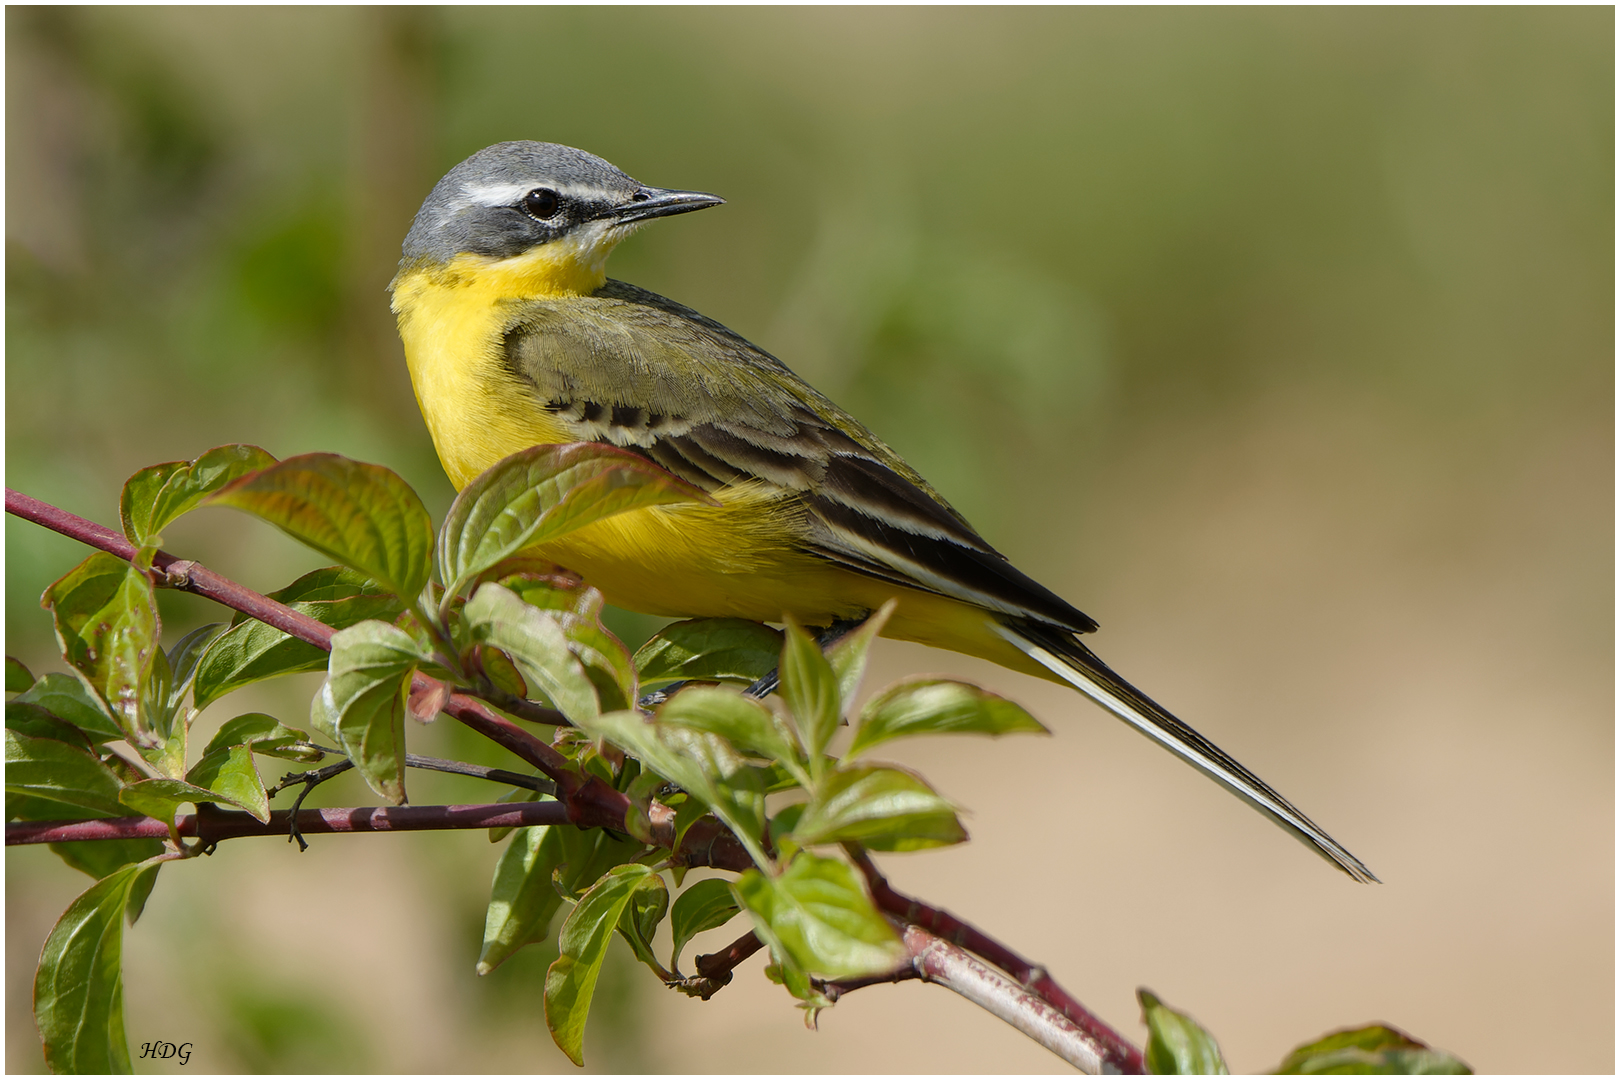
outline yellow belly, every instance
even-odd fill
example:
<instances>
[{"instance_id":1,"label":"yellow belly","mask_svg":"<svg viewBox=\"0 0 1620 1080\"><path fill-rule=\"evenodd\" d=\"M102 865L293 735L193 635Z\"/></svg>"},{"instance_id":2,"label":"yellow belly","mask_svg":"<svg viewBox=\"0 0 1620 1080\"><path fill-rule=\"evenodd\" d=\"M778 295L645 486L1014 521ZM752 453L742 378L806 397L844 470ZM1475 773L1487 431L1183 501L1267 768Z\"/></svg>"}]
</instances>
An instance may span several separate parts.
<instances>
[{"instance_id":1,"label":"yellow belly","mask_svg":"<svg viewBox=\"0 0 1620 1080\"><path fill-rule=\"evenodd\" d=\"M668 617L736 617L779 624L789 615L806 627L826 626L841 619L862 617L892 598L899 602L882 635L978 656L1029 674L1060 682L990 629L995 617L984 609L933 593L903 587L845 569L793 546L794 534L777 523L782 511L736 498L735 489L720 490L720 508L685 506L648 508L607 518L536 549L547 558L579 573L617 607Z\"/></svg>"},{"instance_id":2,"label":"yellow belly","mask_svg":"<svg viewBox=\"0 0 1620 1080\"><path fill-rule=\"evenodd\" d=\"M714 492L721 506L661 506L627 512L587 526L537 549L543 556L578 573L617 607L668 617L737 617L778 624L789 614L805 626L822 626L873 611L893 596L900 604L883 635L976 655L1031 674L1052 677L989 629L993 616L981 608L921 590L903 588L847 570L803 550L804 511L796 496L760 483L744 483ZM530 446L569 442L569 434L532 400L527 386L505 369L501 346L500 283L475 273L464 277L407 275L395 283L395 307L416 397L447 475L458 490L496 461Z\"/></svg>"}]
</instances>

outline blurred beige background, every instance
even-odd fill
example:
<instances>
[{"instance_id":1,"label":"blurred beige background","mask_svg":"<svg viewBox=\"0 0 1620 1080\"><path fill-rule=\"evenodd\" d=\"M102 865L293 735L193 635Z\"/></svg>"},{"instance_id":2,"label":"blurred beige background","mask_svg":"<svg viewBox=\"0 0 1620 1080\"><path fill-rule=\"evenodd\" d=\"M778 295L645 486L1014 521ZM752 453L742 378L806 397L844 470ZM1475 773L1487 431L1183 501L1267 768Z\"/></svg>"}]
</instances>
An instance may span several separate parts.
<instances>
[{"instance_id":1,"label":"blurred beige background","mask_svg":"<svg viewBox=\"0 0 1620 1080\"><path fill-rule=\"evenodd\" d=\"M1492 1072L1614 1071L1613 418L1613 10L1479 10L7 9L7 484L110 525L127 474L225 442L257 442L279 456L325 449L391 465L441 514L451 497L415 408L383 292L410 215L441 172L490 141L533 137L589 148L648 183L718 191L728 207L651 228L616 255L610 272L695 306L778 354L898 448L1019 564L1100 620L1099 654L1302 805L1386 882L1357 888L1237 801L1072 694L948 654L884 643L868 688L920 670L961 673L1015 697L1055 729L1044 741L916 741L893 752L970 810L968 846L884 860L897 884L972 920L1032 957L1131 1038L1143 1037L1132 993L1143 984L1209 1026L1236 1072L1270 1068L1294 1045L1340 1026L1387 1020ZM167 867L125 950L130 1039L194 1042L190 1071L566 1071L539 1015L546 952L533 948L484 981L472 973L495 848L471 835L323 839L303 856L277 841L235 842L199 864ZM586 1045L591 1069L626 1071L1044 1071L1062 1063L943 990L914 984L865 990L826 1013L816 1034L752 962L709 1004L666 994L623 955L608 970ZM7 852L7 1069L42 1069L28 1005L33 961L52 921L88 880L33 848ZM269 591L319 561L245 517L205 511L170 529L168 547ZM49 670L54 650L37 594L83 555L73 544L7 519L7 651ZM299 722L314 679L237 694L201 718L200 732L254 707ZM418 731L423 751L500 761L446 723ZM482 786L412 777L416 802L487 799ZM165 596L168 638L216 615L200 600ZM630 639L657 625L627 614L615 624ZM333 787L330 805L367 801L357 786Z\"/></svg>"}]
</instances>

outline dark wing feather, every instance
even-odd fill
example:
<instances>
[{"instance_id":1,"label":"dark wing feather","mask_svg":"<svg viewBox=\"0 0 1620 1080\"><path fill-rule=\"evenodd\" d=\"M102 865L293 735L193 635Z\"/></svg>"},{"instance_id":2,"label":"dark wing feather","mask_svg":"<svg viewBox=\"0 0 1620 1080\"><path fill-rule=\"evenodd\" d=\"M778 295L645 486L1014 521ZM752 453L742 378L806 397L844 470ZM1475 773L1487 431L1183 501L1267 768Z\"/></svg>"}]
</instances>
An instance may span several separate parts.
<instances>
[{"instance_id":1,"label":"dark wing feather","mask_svg":"<svg viewBox=\"0 0 1620 1080\"><path fill-rule=\"evenodd\" d=\"M774 358L714 321L658 295L611 281L593 297L513 304L503 339L505 365L579 441L600 441L631 449L706 491L749 481L764 482L799 500L808 514L804 548L858 573L952 597L1074 634L1095 630L1097 623L1012 566L890 448Z\"/></svg>"}]
</instances>

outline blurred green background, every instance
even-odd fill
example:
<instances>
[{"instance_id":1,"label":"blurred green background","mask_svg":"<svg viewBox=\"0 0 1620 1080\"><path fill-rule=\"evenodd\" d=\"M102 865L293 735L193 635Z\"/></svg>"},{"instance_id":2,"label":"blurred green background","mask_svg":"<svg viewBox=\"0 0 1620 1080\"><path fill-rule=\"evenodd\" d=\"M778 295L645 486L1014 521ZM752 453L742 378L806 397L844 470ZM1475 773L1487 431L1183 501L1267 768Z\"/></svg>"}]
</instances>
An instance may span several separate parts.
<instances>
[{"instance_id":1,"label":"blurred green background","mask_svg":"<svg viewBox=\"0 0 1620 1080\"><path fill-rule=\"evenodd\" d=\"M128 473L228 442L255 442L279 456L324 449L390 465L416 486L437 518L452 496L415 407L384 291L413 212L439 174L488 142L540 138L590 149L646 183L719 192L727 207L653 227L616 253L609 273L695 306L775 353L892 443L1014 560L1101 621L1100 653L1284 791L1381 873L1386 886L1354 889L1211 786L1059 689L944 654L886 644L868 684L922 669L966 673L1025 701L1058 731L1049 743L928 744L906 758L973 812L974 845L891 861L896 881L1007 937L1134 1038L1139 982L1212 1027L1236 1072L1273 1065L1292 1045L1336 1026L1385 1019L1495 1072L1613 1071L1613 645L1614 17L1612 9L298 9L8 8L6 483L107 524ZM200 866L168 867L126 949L131 1039L194 1040L203 1071L544 1071L566 1068L539 1020L540 949L480 982L472 973L494 851L479 835L325 840L301 857L276 842L236 843ZM673 998L624 964L611 969L586 1054L596 1070L1027 1071L1061 1064L943 991L912 985L856 994L806 1034L788 998L751 967L709 1004ZM7 1067L42 1068L27 1006L32 963L52 920L87 882L41 849L7 852ZM208 510L168 530L168 548L269 591L319 561L248 518ZM73 543L7 518L7 651L49 670L54 650L38 593L83 556ZM201 725L256 707L299 722L311 681L216 705ZM440 723L419 733L428 750L498 760ZM165 596L169 638L214 615L202 601ZM481 787L413 780L415 802L481 800Z\"/></svg>"}]
</instances>

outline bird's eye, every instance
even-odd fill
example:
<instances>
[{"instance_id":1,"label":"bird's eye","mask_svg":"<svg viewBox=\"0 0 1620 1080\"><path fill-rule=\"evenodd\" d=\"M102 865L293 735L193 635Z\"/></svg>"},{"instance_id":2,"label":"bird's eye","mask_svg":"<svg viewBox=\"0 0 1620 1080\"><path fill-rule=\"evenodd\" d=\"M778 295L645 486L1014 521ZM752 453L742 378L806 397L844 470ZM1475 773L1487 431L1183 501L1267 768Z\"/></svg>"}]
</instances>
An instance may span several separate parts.
<instances>
[{"instance_id":1,"label":"bird's eye","mask_svg":"<svg viewBox=\"0 0 1620 1080\"><path fill-rule=\"evenodd\" d=\"M550 189L538 188L525 195L522 201L522 206L526 213L540 220L550 219L557 213L560 205L557 193Z\"/></svg>"}]
</instances>

